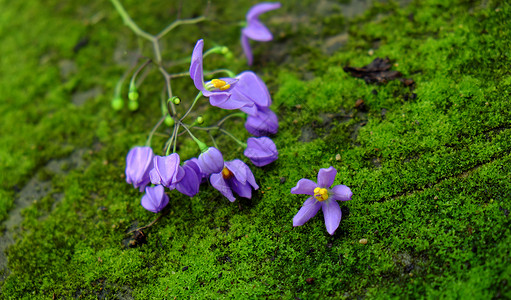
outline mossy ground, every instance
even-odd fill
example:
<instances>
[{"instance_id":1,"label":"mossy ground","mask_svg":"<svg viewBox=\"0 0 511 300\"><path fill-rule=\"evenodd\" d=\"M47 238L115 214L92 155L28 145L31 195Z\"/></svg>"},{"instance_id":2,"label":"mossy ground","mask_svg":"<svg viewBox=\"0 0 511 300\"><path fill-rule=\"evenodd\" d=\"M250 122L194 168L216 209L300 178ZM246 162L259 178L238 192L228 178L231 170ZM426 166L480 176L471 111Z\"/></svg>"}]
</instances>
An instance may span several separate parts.
<instances>
[{"instance_id":1,"label":"mossy ground","mask_svg":"<svg viewBox=\"0 0 511 300\"><path fill-rule=\"evenodd\" d=\"M341 298L511 298L511 239L509 211L511 207L511 5L506 1L415 1L402 8L395 3L377 4L356 19L346 19L336 3L325 1L319 10L313 1L283 1L283 8L264 18L276 36L271 43L254 43L256 59L254 69L268 83L280 121L280 131L274 138L280 153L278 161L261 169L252 168L260 188L252 198L230 203L211 187L204 186L199 195L191 199L171 191L170 214L145 232L147 243L135 248L125 248L126 231L152 221L156 216L140 207L140 193L124 182L125 156L130 147L142 143L159 116L159 95L162 83L157 73L150 74L141 87L141 110L114 112L110 107L114 86L128 66L123 52L137 51L139 43L108 2L0 1L0 65L1 115L0 134L0 220L6 220L22 187L32 178L51 183L51 190L23 211L23 220L18 229L16 243L8 248L9 271L1 285L0 296L5 299L98 298L171 299L175 298ZM172 39L164 39L164 58L176 59L188 56L197 38L205 38L207 47L216 42L230 46L236 57L230 62L218 56L207 60L211 66L226 66L240 73L246 68L238 42L240 28L235 25L254 2L226 1L212 4L210 11L213 21L179 29ZM292 219L306 198L289 192L300 178L314 179L319 169L333 165L338 171L336 183L351 186L353 200L342 203L343 219L334 237L327 234L321 212L302 227L292 228ZM396 69L416 82L412 89L399 81L371 85L342 71L345 65L364 66L377 57L390 57ZM166 1L152 1L140 6L137 1L122 1L136 22L153 34L167 24L180 5ZM82 152L83 164L61 163L58 171L47 163L75 155ZM326 49L325 42L348 30L348 44ZM202 13L200 2L180 8L185 18ZM175 89L190 97L194 90L188 79L177 81ZM72 103L73 95L93 90L99 91L83 103ZM241 122L232 122L230 128L237 136L248 138ZM198 154L192 144L185 141L180 150L184 157ZM240 156L241 151L234 145L223 148L228 160ZM157 150L165 138L156 138L152 143ZM206 119L220 112L208 109ZM356 107L357 99L363 99L365 105ZM141 52L150 54L147 44Z\"/></svg>"}]
</instances>

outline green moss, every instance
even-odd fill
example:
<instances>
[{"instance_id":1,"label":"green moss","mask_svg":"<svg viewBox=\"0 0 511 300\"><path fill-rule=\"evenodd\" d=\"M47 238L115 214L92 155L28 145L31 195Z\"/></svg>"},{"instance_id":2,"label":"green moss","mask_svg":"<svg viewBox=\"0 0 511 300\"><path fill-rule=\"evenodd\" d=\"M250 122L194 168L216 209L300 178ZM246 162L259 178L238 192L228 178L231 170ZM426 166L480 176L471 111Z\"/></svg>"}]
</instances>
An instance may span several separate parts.
<instances>
[{"instance_id":1,"label":"green moss","mask_svg":"<svg viewBox=\"0 0 511 300\"><path fill-rule=\"evenodd\" d=\"M143 232L145 241L130 249L131 230L152 222L157 216L140 207L140 193L124 182L125 155L131 146L144 144L148 132L159 118L162 81L156 72L149 74L140 88L140 110L115 112L109 107L115 85L128 66L113 57L116 52L137 48L139 43L108 2L94 1L82 6L76 3L1 2L0 22L2 70L0 85L5 101L0 101L0 220L6 220L20 189L33 177L53 183L50 192L24 210L16 241L8 250L10 272L1 284L0 299L85 298L265 298L470 298L511 297L510 270L511 129L509 96L511 92L511 6L504 2L419 0L401 8L396 2L377 3L360 17L347 18L337 9L324 16L315 9L315 1L284 1L281 9L261 18L270 25L276 39L268 43L253 43L256 62L253 68L268 84L281 125L275 138L280 158L272 165L252 169L260 187L251 198L230 203L210 186L204 184L199 194L191 199L172 190L168 214ZM211 3L212 22L182 28L172 39L162 39L165 59L186 58L198 37L205 37L207 48L215 42L229 46L235 57L231 62L220 56L209 56L204 64L210 68L227 66L239 73L246 68L239 43L239 28L235 24L253 2ZM353 191L353 200L341 203L343 218L335 236L327 234L321 212L302 226L293 228L291 220L307 197L289 193L301 177L315 180L318 170L333 165L338 171L335 183L348 185ZM346 65L362 67L377 57L390 57L394 69L415 82L411 88L398 80L371 85L342 71ZM172 3L151 1L141 7L136 1L123 1L129 13L145 29L154 33L172 20L178 10ZM348 43L329 55L323 47L325 40L341 33L348 28ZM242 156L242 148L215 132L227 160ZM174 81L184 106L196 95L187 77ZM198 107L207 124L226 112L206 106L206 99ZM103 92L79 105L71 103L73 94L98 88ZM181 137L179 152L184 159L199 154L194 143ZM248 137L241 119L231 119L225 126L242 140ZM182 6L181 16L200 15L207 1ZM156 135L151 143L158 154L167 138ZM72 49L85 37L89 42L76 52ZM81 149L83 164L70 160ZM59 168L49 168L49 161L60 161ZM150 45L144 45L141 53L151 55ZM208 136L199 132L198 137L209 142ZM356 105L361 98L365 106Z\"/></svg>"}]
</instances>

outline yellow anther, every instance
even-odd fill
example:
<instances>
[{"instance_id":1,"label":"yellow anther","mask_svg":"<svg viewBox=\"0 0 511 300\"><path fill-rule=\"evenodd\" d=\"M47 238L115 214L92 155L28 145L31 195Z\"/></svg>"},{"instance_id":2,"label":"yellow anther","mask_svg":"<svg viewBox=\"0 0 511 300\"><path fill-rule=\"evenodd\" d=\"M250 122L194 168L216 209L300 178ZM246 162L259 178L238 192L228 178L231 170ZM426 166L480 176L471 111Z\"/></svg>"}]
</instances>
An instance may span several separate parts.
<instances>
[{"instance_id":1,"label":"yellow anther","mask_svg":"<svg viewBox=\"0 0 511 300\"><path fill-rule=\"evenodd\" d=\"M222 173L223 178L226 180L232 178L233 174L230 170L225 167L224 167L221 173Z\"/></svg>"},{"instance_id":2,"label":"yellow anther","mask_svg":"<svg viewBox=\"0 0 511 300\"><path fill-rule=\"evenodd\" d=\"M324 188L316 187L314 190L314 196L318 201L322 201L327 200L329 196L328 194L328 190Z\"/></svg>"},{"instance_id":3,"label":"yellow anther","mask_svg":"<svg viewBox=\"0 0 511 300\"><path fill-rule=\"evenodd\" d=\"M214 79L210 81L212 82L211 83L214 88L217 88L223 91L226 90L230 88L230 84L227 84L227 82L223 80L218 79Z\"/></svg>"}]
</instances>

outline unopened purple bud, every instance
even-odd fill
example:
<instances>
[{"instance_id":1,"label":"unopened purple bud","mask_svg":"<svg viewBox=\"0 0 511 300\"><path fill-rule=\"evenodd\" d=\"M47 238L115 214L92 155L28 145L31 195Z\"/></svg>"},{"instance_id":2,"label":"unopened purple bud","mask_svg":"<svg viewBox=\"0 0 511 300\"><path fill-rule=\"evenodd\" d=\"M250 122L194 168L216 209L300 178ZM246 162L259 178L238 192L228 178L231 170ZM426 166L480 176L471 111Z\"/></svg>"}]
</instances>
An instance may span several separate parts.
<instances>
[{"instance_id":1,"label":"unopened purple bud","mask_svg":"<svg viewBox=\"0 0 511 300\"><path fill-rule=\"evenodd\" d=\"M165 194L163 185L158 185L153 187L145 187L146 194L141 198L141 204L145 209L154 213L158 213L165 208L169 201L169 197Z\"/></svg>"},{"instance_id":2,"label":"unopened purple bud","mask_svg":"<svg viewBox=\"0 0 511 300\"><path fill-rule=\"evenodd\" d=\"M217 148L213 147L209 147L207 150L199 155L198 162L200 168L203 173L207 174L218 173L222 171L224 164L223 156L221 152Z\"/></svg>"},{"instance_id":3,"label":"unopened purple bud","mask_svg":"<svg viewBox=\"0 0 511 300\"><path fill-rule=\"evenodd\" d=\"M141 193L146 186L150 181L149 173L152 168L152 162L154 155L153 150L149 147L133 147L129 152L126 158L126 168L125 172L126 176L126 182L133 185L135 188L139 188Z\"/></svg>"},{"instance_id":4,"label":"unopened purple bud","mask_svg":"<svg viewBox=\"0 0 511 300\"><path fill-rule=\"evenodd\" d=\"M248 116L245 125L245 127L249 133L253 135L258 137L271 135L272 134L276 134L278 130L278 119L276 114L268 108L262 108L264 109L258 110L257 114Z\"/></svg>"},{"instance_id":5,"label":"unopened purple bud","mask_svg":"<svg viewBox=\"0 0 511 300\"><path fill-rule=\"evenodd\" d=\"M244 155L250 159L253 164L259 167L264 166L273 162L278 158L278 152L275 144L270 138L266 137L254 138L252 137L247 140L247 147L244 152Z\"/></svg>"},{"instance_id":6,"label":"unopened purple bud","mask_svg":"<svg viewBox=\"0 0 511 300\"><path fill-rule=\"evenodd\" d=\"M150 173L150 179L153 184L160 184L170 189L174 189L176 184L183 178L184 174L183 170L179 168L180 159L178 153L172 153L171 155L165 156L155 156L153 160L154 166Z\"/></svg>"}]
</instances>

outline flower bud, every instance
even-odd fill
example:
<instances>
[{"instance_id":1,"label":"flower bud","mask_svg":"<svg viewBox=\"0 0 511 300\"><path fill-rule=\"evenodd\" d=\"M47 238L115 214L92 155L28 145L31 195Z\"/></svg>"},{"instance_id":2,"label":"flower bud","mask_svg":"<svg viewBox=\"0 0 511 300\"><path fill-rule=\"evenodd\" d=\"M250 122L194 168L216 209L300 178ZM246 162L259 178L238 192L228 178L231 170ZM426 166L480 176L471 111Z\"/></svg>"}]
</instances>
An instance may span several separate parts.
<instances>
[{"instance_id":1,"label":"flower bud","mask_svg":"<svg viewBox=\"0 0 511 300\"><path fill-rule=\"evenodd\" d=\"M171 101L172 99L172 101L175 105L179 105L181 101L179 97L173 96L175 97L172 97Z\"/></svg>"},{"instance_id":2,"label":"flower bud","mask_svg":"<svg viewBox=\"0 0 511 300\"><path fill-rule=\"evenodd\" d=\"M112 99L111 104L112 108L117 111L121 110L124 105L124 102L122 98L120 97L114 97L116 98Z\"/></svg>"},{"instance_id":3,"label":"flower bud","mask_svg":"<svg viewBox=\"0 0 511 300\"><path fill-rule=\"evenodd\" d=\"M135 188L139 188L141 192L143 191L146 186L150 182L150 178L149 173L152 168L153 164L152 164L154 156L153 150L149 147L133 147L129 152L126 158L126 168L125 172L126 176L126 182L133 185Z\"/></svg>"},{"instance_id":4,"label":"flower bud","mask_svg":"<svg viewBox=\"0 0 511 300\"><path fill-rule=\"evenodd\" d=\"M169 201L169 197L165 194L163 185L158 185L153 187L145 187L146 194L141 198L141 204L145 209L154 213L158 213L165 208Z\"/></svg>"},{"instance_id":5,"label":"flower bud","mask_svg":"<svg viewBox=\"0 0 511 300\"><path fill-rule=\"evenodd\" d=\"M136 87L134 81L131 81L130 84L129 88L128 99L131 101L137 101L139 97L139 95Z\"/></svg>"},{"instance_id":6,"label":"flower bud","mask_svg":"<svg viewBox=\"0 0 511 300\"><path fill-rule=\"evenodd\" d=\"M203 173L208 174L217 173L221 172L224 166L224 162L222 153L218 149L214 147L209 147L208 149L199 155L198 162L200 168Z\"/></svg>"},{"instance_id":7,"label":"flower bud","mask_svg":"<svg viewBox=\"0 0 511 300\"><path fill-rule=\"evenodd\" d=\"M198 124L200 125L204 123L204 120L202 116L198 116L196 120L197 124Z\"/></svg>"},{"instance_id":8,"label":"flower bud","mask_svg":"<svg viewBox=\"0 0 511 300\"><path fill-rule=\"evenodd\" d=\"M254 138L252 137L247 140L247 147L244 152L244 155L250 159L253 164L259 167L264 166L273 162L278 158L278 154L277 149L274 143L270 138L266 137Z\"/></svg>"},{"instance_id":9,"label":"flower bud","mask_svg":"<svg viewBox=\"0 0 511 300\"><path fill-rule=\"evenodd\" d=\"M173 126L175 122L173 118L169 115L166 115L165 119L164 121L166 125L170 127L171 126Z\"/></svg>"},{"instance_id":10,"label":"flower bud","mask_svg":"<svg viewBox=\"0 0 511 300\"><path fill-rule=\"evenodd\" d=\"M128 108L132 111L136 111L138 109L139 105L137 101L129 101L128 104Z\"/></svg>"}]
</instances>

